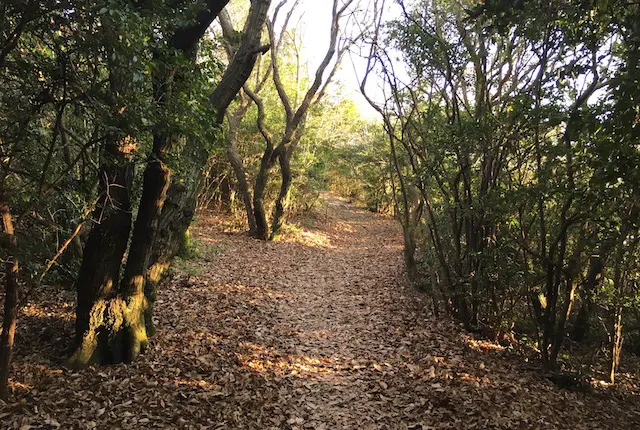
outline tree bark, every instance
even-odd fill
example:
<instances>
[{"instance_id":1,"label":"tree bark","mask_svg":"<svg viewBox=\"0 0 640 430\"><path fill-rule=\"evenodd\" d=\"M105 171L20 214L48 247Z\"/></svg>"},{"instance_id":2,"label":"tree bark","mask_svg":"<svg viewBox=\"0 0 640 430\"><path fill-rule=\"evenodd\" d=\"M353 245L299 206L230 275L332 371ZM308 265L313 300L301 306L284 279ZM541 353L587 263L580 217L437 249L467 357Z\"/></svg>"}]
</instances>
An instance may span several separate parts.
<instances>
[{"instance_id":1,"label":"tree bark","mask_svg":"<svg viewBox=\"0 0 640 430\"><path fill-rule=\"evenodd\" d=\"M154 137L154 148L148 159L143 181L143 191L134 228L122 284L122 293L129 305L132 317L123 334L125 338L125 343L129 345L129 355L124 359L131 362L147 344L147 326L145 322L145 313L148 308L148 299L145 295L145 284L159 222L159 217L165 202L171 174L163 159L170 147L168 135L158 134ZM146 322L152 324L151 315L147 312ZM153 331L150 324L149 328Z\"/></svg>"},{"instance_id":2,"label":"tree bark","mask_svg":"<svg viewBox=\"0 0 640 430\"><path fill-rule=\"evenodd\" d=\"M5 400L8 398L8 378L17 322L18 306L18 275L19 265L17 257L17 243L12 220L12 217L9 206L3 193L0 192L0 211L5 232L8 240L5 267L5 291L4 312L2 328L2 334L0 337L0 399Z\"/></svg>"},{"instance_id":3,"label":"tree bark","mask_svg":"<svg viewBox=\"0 0 640 430\"><path fill-rule=\"evenodd\" d=\"M190 165L200 166L192 170L191 176L169 188L170 170L164 165L164 158L171 147L172 137L158 128L154 134L154 146L144 173L143 190L126 267L122 282L118 282L123 256L126 250L131 226L131 208L132 164L123 151L123 142L113 142L105 150L106 159L101 174L104 192L95 215L99 222L95 224L90 234L77 283L78 295L76 330L77 349L69 360L69 366L80 367L93 363L108 363L134 360L147 344L147 326L151 327L153 303L157 283L171 259L178 251L195 212L206 152L197 142L187 142L185 157ZM252 2L250 17L247 21L247 34L240 49L244 54L234 58L220 85L224 91L212 95L211 103L222 115L250 74L259 49L254 49L263 25L253 28L262 13L265 18L270 0ZM197 44L210 24L227 2L209 0L191 27L178 30L169 43L194 61ZM168 105L175 78L168 72L161 75L156 96L160 107ZM114 78L114 89L126 89L121 78L118 82ZM247 77L241 82L237 81L243 76Z\"/></svg>"},{"instance_id":4,"label":"tree bark","mask_svg":"<svg viewBox=\"0 0 640 430\"><path fill-rule=\"evenodd\" d=\"M165 194L159 213L153 215L158 218L154 228L152 246L146 268L146 278L143 282L146 300L145 322L153 333L152 318L153 307L158 283L173 257L179 252L186 240L189 228L197 207L197 198L202 185L202 174L208 155L199 143L189 139L186 144L185 157L188 165L193 166L187 176L180 181L174 181L163 193L159 193L161 182L161 173L156 174L156 190L149 198L150 202ZM245 33L237 53L232 60L220 83L209 98L210 103L217 113L214 125L220 127L226 110L251 74L257 55L265 49L259 47L261 31L271 0L260 0L252 3L245 27ZM174 43L175 47L181 50L195 61L195 51L197 43L203 34L200 30L203 26L199 22L193 29L193 34L199 37L188 37L192 44ZM206 15L206 29L222 9L221 6L214 15ZM178 40L187 38L185 32ZM137 273L144 265L139 263ZM151 224L147 221L147 230Z\"/></svg>"},{"instance_id":5,"label":"tree bark","mask_svg":"<svg viewBox=\"0 0 640 430\"><path fill-rule=\"evenodd\" d=\"M590 257L589 267L582 290L583 294L581 306L576 318L571 335L572 339L577 342L582 342L586 340L590 333L591 324L590 321L594 305L591 296L601 278L604 268L603 259L600 253Z\"/></svg>"},{"instance_id":6,"label":"tree bark","mask_svg":"<svg viewBox=\"0 0 640 430\"><path fill-rule=\"evenodd\" d=\"M292 177L290 163L290 156L289 151L285 149L278 156L281 173L281 187L275 205L271 231L271 239L273 239L279 232L281 228L285 209L285 202L287 198L292 181Z\"/></svg>"},{"instance_id":7,"label":"tree bark","mask_svg":"<svg viewBox=\"0 0 640 430\"><path fill-rule=\"evenodd\" d=\"M263 155L260 168L254 186L253 205L254 215L256 223L256 230L255 237L262 240L268 240L269 236L269 228L264 205L264 195L272 162L272 150L267 150Z\"/></svg>"},{"instance_id":8,"label":"tree bark","mask_svg":"<svg viewBox=\"0 0 640 430\"><path fill-rule=\"evenodd\" d=\"M270 238L273 239L280 231L284 216L285 204L292 182L290 163L291 156L301 138L309 110L321 100L326 93L326 89L333 79L341 61L343 55L346 50L346 46L338 48L340 27L340 20L353 0L348 0L341 5L334 0L333 5L330 38L329 46L320 64L316 70L315 75L310 87L306 92L299 106L294 110L289 97L281 80L277 55L279 50L274 47L271 52L273 81L285 112L286 126L280 142L275 150L279 161L281 173L281 184L279 194L275 203ZM270 43L275 46L280 44L276 41L274 30L277 15L277 11L272 22L268 24ZM337 58L326 79L322 77L337 53ZM290 11L286 21L291 17Z\"/></svg>"},{"instance_id":9,"label":"tree bark","mask_svg":"<svg viewBox=\"0 0 640 430\"><path fill-rule=\"evenodd\" d=\"M611 356L609 378L610 383L615 384L615 375L619 366L623 340L622 330L623 322L622 318L623 314L623 306L618 303L614 316L614 322L612 335Z\"/></svg>"},{"instance_id":10,"label":"tree bark","mask_svg":"<svg viewBox=\"0 0 640 430\"><path fill-rule=\"evenodd\" d=\"M172 208L168 211L162 211L159 232L159 243L156 244L151 265L151 274L158 279L161 275L163 269L177 252L187 232L197 206L197 197L202 183L201 176L208 155L198 143L192 141L187 143L186 153L190 163L193 167L188 178L182 178L184 183L176 182L169 187L168 194ZM217 113L214 119L214 125L220 127L224 118L226 110L251 74L258 55L267 51L269 47L260 45L260 38L271 0L257 0L252 1L248 17L245 24L242 40L237 50L218 85L209 97L209 102Z\"/></svg>"},{"instance_id":11,"label":"tree bark","mask_svg":"<svg viewBox=\"0 0 640 430\"><path fill-rule=\"evenodd\" d=\"M257 229L255 216L254 215L251 193L249 189L246 173L242 160L238 153L237 148L234 142L231 142L227 152L230 163L232 166L236 180L236 184L243 201L247 218L250 235L254 235Z\"/></svg>"},{"instance_id":12,"label":"tree bark","mask_svg":"<svg viewBox=\"0 0 640 430\"><path fill-rule=\"evenodd\" d=\"M101 172L101 188L103 192L94 213L94 224L89 235L76 285L77 294L76 321L76 350L68 361L71 367L80 367L94 363L108 363L113 361L110 345L114 322L127 318L121 305L117 300L120 271L122 260L126 250L131 227L131 204L130 193L133 175L133 166L126 153L122 151L122 143L113 141L106 147Z\"/></svg>"},{"instance_id":13,"label":"tree bark","mask_svg":"<svg viewBox=\"0 0 640 430\"><path fill-rule=\"evenodd\" d=\"M262 99L245 86L245 91L255 104L258 110L257 121L257 126L265 141L265 149L262 156L259 170L255 180L253 195L253 209L256 226L255 238L267 241L269 237L269 228L264 205L264 195L270 171L274 162L274 147L272 137L265 124L265 109Z\"/></svg>"},{"instance_id":14,"label":"tree bark","mask_svg":"<svg viewBox=\"0 0 640 430\"><path fill-rule=\"evenodd\" d=\"M211 24L217 17L230 0L204 0L200 2L202 8L195 17L193 25L179 29L171 38L170 45L176 49L190 56L195 57L195 51L199 42Z\"/></svg>"},{"instance_id":15,"label":"tree bark","mask_svg":"<svg viewBox=\"0 0 640 430\"><path fill-rule=\"evenodd\" d=\"M200 185L196 184L173 181L168 189L163 207L158 220L158 226L155 239L153 243L150 260L146 274L146 278L144 287L146 304L145 309L145 324L151 336L155 333L152 317L158 286L163 275L169 267L172 259L183 249L188 237L188 228L194 216L197 205L197 195ZM198 177L190 179L198 180Z\"/></svg>"},{"instance_id":16,"label":"tree bark","mask_svg":"<svg viewBox=\"0 0 640 430\"><path fill-rule=\"evenodd\" d=\"M243 96L243 104L238 108L234 114L229 116L228 121L229 130L227 155L233 170L237 187L243 201L250 235L254 235L256 231L256 223L253 211L252 198L248 183L246 170L242 159L238 151L237 143L238 135L241 119L246 113L250 105Z\"/></svg>"},{"instance_id":17,"label":"tree bark","mask_svg":"<svg viewBox=\"0 0 640 430\"><path fill-rule=\"evenodd\" d=\"M218 125L222 124L226 110L250 77L258 55L266 53L271 47L267 45L261 45L261 35L266 19L271 0L253 0L251 5L247 19L244 26L242 40L220 82L209 97L209 101L217 113L215 120Z\"/></svg>"}]
</instances>

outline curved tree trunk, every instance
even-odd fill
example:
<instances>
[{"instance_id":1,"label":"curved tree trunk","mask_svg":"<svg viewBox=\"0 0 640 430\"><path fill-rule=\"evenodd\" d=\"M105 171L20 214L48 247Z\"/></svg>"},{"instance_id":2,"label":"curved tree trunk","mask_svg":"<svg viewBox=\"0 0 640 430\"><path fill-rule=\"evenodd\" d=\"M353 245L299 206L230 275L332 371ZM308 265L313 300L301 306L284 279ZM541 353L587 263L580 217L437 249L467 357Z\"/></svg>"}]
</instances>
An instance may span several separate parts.
<instances>
[{"instance_id":1,"label":"curved tree trunk","mask_svg":"<svg viewBox=\"0 0 640 430\"><path fill-rule=\"evenodd\" d=\"M145 325L150 336L156 332L152 320L155 300L159 283L163 275L169 267L172 259L184 248L188 235L188 228L195 214L199 184L183 184L174 180L167 190L166 197L163 207L158 219L158 225L156 235L151 252L150 261L146 273L146 278L144 287L145 303Z\"/></svg>"},{"instance_id":2,"label":"curved tree trunk","mask_svg":"<svg viewBox=\"0 0 640 430\"><path fill-rule=\"evenodd\" d=\"M158 225L147 269L144 287L146 302L145 322L152 331L152 315L158 282L174 257L185 244L189 228L197 207L197 198L203 183L203 171L208 156L207 152L199 142L188 140L184 151L186 162L191 168L187 175L178 181L173 181L166 192L166 198L158 219ZM260 47L260 37L271 0L252 1L241 44L224 74L219 84L209 98L210 105L216 110L215 126L221 126L225 112L252 72L257 56L269 47ZM192 35L187 35L191 42L190 44L175 44L195 61L195 48L204 31L200 32L201 26L196 26ZM219 7L214 15L207 15L207 27L223 8ZM225 5L227 1L213 2Z\"/></svg>"},{"instance_id":3,"label":"curved tree trunk","mask_svg":"<svg viewBox=\"0 0 640 430\"><path fill-rule=\"evenodd\" d=\"M331 36L329 46L322 61L315 72L315 76L309 88L306 92L299 106L295 109L281 79L278 56L282 38L282 33L278 39L275 33L275 26L280 9L287 2L282 2L276 7L272 21L266 23L271 45L271 69L273 82L285 113L285 128L275 149L271 134L264 123L265 111L263 102L258 96L245 88L245 92L254 102L258 109L258 127L267 144L267 148L263 156L261 166L254 189L254 211L257 227L256 237L263 240L273 239L278 234L283 221L285 201L289 192L292 180L290 165L290 157L302 135L309 109L324 97L327 87L332 80L336 72L342 56L346 50L346 45L339 49L338 57L331 70L328 77L324 80L324 73L329 66L338 50L338 43L340 28L339 22L353 0L347 0L340 5L339 0L334 0L332 11ZM278 158L281 168L282 180L279 195L275 203L272 224L272 231L270 236L263 200L263 196L269 171L275 161L274 155ZM286 16L283 31L292 15L292 8Z\"/></svg>"},{"instance_id":4,"label":"curved tree trunk","mask_svg":"<svg viewBox=\"0 0 640 430\"><path fill-rule=\"evenodd\" d=\"M275 204L271 233L271 239L273 239L279 232L282 226L285 208L285 204L292 182L292 177L290 163L290 153L285 149L280 153L278 158L281 171L281 185L278 197Z\"/></svg>"},{"instance_id":5,"label":"curved tree trunk","mask_svg":"<svg viewBox=\"0 0 640 430\"><path fill-rule=\"evenodd\" d=\"M247 218L249 231L251 235L255 235L256 229L257 231L256 221L253 210L252 197L249 188L245 169L242 160L237 151L237 147L233 141L231 141L227 153L234 172L238 189L243 201Z\"/></svg>"},{"instance_id":6,"label":"curved tree trunk","mask_svg":"<svg viewBox=\"0 0 640 430\"><path fill-rule=\"evenodd\" d=\"M157 235L153 245L151 264L159 263L167 263L183 249L190 224L196 212L198 196L204 181L204 175L205 161L208 155L207 151L198 142L188 141L184 151L186 155L184 161L191 167L188 174L171 181L162 210L159 216Z\"/></svg>"},{"instance_id":7,"label":"curved tree trunk","mask_svg":"<svg viewBox=\"0 0 640 430\"><path fill-rule=\"evenodd\" d=\"M170 265L173 258L186 248L188 240L188 230L196 211L198 196L203 183L203 174L204 166L208 153L196 142L188 141L184 152L187 156L185 162L192 167L190 175L182 177L180 181L173 180L166 191L165 199L157 219L157 226L152 246L144 284L145 304L145 323L149 334L154 334L155 330L152 322L153 306L155 302L157 287L163 275Z\"/></svg>"},{"instance_id":8,"label":"curved tree trunk","mask_svg":"<svg viewBox=\"0 0 640 430\"><path fill-rule=\"evenodd\" d=\"M178 183L172 184L169 189L167 202L171 207L168 211L162 210L159 232L159 238L154 251L149 276L160 277L163 269L177 252L183 242L197 206L197 196L200 190L202 182L202 173L207 157L206 151L196 142L187 142L187 147L184 151L188 158L188 165L193 166L187 178L181 178L184 184ZM222 124L226 110L251 75L258 55L266 53L270 46L262 46L260 42L262 32L271 0L258 0L252 2L243 32L242 40L237 50L218 85L209 97L209 102L218 115L213 119L218 127Z\"/></svg>"},{"instance_id":9,"label":"curved tree trunk","mask_svg":"<svg viewBox=\"0 0 640 430\"><path fill-rule=\"evenodd\" d=\"M97 222L90 233L77 283L78 295L76 330L77 349L69 360L70 366L79 367L92 363L108 363L134 360L147 344L147 325L151 328L153 303L157 283L172 257L178 252L195 212L198 193L202 183L202 171L207 158L206 150L198 142L188 141L184 153L188 165L194 166L187 177L169 187L170 172L162 161L171 146L171 136L158 129L154 137L154 147L144 174L143 190L127 263L122 283L118 283L122 259L126 251L131 225L131 207L132 163L122 151L120 142L115 142L106 148L107 159L102 170L104 192L96 212ZM262 15L264 21L270 0L252 2L247 35L236 56L230 65L211 101L214 108L222 115L250 74L257 54L262 25L259 21ZM197 43L228 0L211 0L205 2L206 8L198 14L194 24L177 32L169 43L194 61ZM171 73L162 74L155 95L161 108L169 104L175 79ZM128 88L124 79L113 82L120 91ZM221 118L216 118L216 124L220 126Z\"/></svg>"}]
</instances>

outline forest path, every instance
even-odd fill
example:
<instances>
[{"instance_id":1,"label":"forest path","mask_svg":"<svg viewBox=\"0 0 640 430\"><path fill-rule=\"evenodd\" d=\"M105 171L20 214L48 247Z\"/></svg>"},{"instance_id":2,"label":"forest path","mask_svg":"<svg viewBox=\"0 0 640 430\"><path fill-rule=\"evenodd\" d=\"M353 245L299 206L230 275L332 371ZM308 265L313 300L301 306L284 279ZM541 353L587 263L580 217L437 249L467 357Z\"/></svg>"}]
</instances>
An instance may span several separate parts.
<instances>
[{"instance_id":1,"label":"forest path","mask_svg":"<svg viewBox=\"0 0 640 430\"><path fill-rule=\"evenodd\" d=\"M430 316L428 298L408 285L403 272L401 231L393 220L357 208L326 194L321 212L310 227L285 236L281 241L264 243L238 233L222 233L223 219L203 214L193 230L199 249L196 259L176 261L173 277L161 288L156 308L157 333L149 350L136 363L74 372L59 367L72 327L72 294L53 291L38 298L23 309L12 381L13 402L0 408L0 428L125 429L395 429L640 429L638 401L560 390L495 345L470 339L452 322Z\"/></svg>"}]
</instances>

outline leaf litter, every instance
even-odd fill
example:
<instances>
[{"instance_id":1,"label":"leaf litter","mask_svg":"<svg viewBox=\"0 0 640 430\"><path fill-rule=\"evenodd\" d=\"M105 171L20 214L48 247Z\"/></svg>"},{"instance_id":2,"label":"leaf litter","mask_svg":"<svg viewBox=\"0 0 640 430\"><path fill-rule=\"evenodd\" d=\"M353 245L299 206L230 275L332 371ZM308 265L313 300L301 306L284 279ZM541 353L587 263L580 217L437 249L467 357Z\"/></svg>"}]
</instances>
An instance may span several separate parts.
<instances>
[{"instance_id":1,"label":"leaf litter","mask_svg":"<svg viewBox=\"0 0 640 430\"><path fill-rule=\"evenodd\" d=\"M640 408L636 394L620 392L585 393L562 390L498 347L481 347L450 320L432 316L428 297L408 285L403 270L401 233L394 220L360 210L332 196L326 197L323 212L303 235L265 244L241 234L222 232L218 217L204 214L193 230L201 249L197 258L180 262L159 292L155 318L158 332L147 351L136 363L74 371L61 367L73 328L73 293L45 287L22 309L11 381L11 402L0 405L0 429L35 429L320 429L640 429Z\"/></svg>"}]
</instances>

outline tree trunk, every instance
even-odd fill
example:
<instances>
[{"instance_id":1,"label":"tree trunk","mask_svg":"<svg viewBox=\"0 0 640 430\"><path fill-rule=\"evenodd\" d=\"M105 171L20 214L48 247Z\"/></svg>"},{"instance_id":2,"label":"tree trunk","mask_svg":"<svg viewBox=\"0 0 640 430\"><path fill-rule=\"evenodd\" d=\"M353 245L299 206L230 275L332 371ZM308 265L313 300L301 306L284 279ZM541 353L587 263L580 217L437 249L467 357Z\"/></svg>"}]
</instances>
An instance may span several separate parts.
<instances>
[{"instance_id":1,"label":"tree trunk","mask_svg":"<svg viewBox=\"0 0 640 430\"><path fill-rule=\"evenodd\" d=\"M219 209L223 211L227 214L231 214L233 209L233 200L232 185L229 176L225 174L222 178L219 183L220 194Z\"/></svg>"},{"instance_id":2,"label":"tree trunk","mask_svg":"<svg viewBox=\"0 0 640 430\"><path fill-rule=\"evenodd\" d=\"M259 172L258 173L254 187L253 204L254 215L256 223L256 230L255 237L265 241L269 239L269 228L266 216L266 212L263 199L268 179L269 172L271 168L271 160L272 151L267 150L263 155Z\"/></svg>"},{"instance_id":3,"label":"tree trunk","mask_svg":"<svg viewBox=\"0 0 640 430\"><path fill-rule=\"evenodd\" d=\"M272 222L271 239L273 239L279 232L282 226L285 206L285 202L289 193L292 181L292 177L290 165L290 152L284 147L282 151L279 155L279 161L281 172L281 185L278 197L275 203L274 213Z\"/></svg>"},{"instance_id":4,"label":"tree trunk","mask_svg":"<svg viewBox=\"0 0 640 430\"><path fill-rule=\"evenodd\" d=\"M206 150L199 142L188 140L184 151L184 163L190 166L189 172L172 180L167 192L163 208L160 214L157 234L152 253L151 266L157 262L168 262L180 252L185 242L185 238L188 234L188 230L197 208L198 196L204 182L204 171L208 154Z\"/></svg>"},{"instance_id":5,"label":"tree trunk","mask_svg":"<svg viewBox=\"0 0 640 430\"><path fill-rule=\"evenodd\" d=\"M76 350L69 360L69 366L80 367L93 363L105 363L112 362L110 342L115 326L128 318L117 298L120 269L127 246L131 227L131 204L130 195L134 166L123 151L121 142L112 142L107 148L100 176L103 193L94 212L95 220L86 245L80 270L76 284L78 301L76 311Z\"/></svg>"},{"instance_id":6,"label":"tree trunk","mask_svg":"<svg viewBox=\"0 0 640 430\"><path fill-rule=\"evenodd\" d=\"M546 306L544 306L543 318L542 343L540 348L542 357L543 365L546 370L553 370L557 364L551 358L551 346L557 334L555 333L556 321L556 314L557 292L559 287L555 284L554 279L555 266L552 262L546 263L546 292L545 296L546 302Z\"/></svg>"},{"instance_id":7,"label":"tree trunk","mask_svg":"<svg viewBox=\"0 0 640 430\"><path fill-rule=\"evenodd\" d=\"M145 295L147 303L145 315L145 320L148 327L152 327L152 315L157 286L163 274L169 266L171 260L185 244L189 228L197 207L197 198L203 182L202 173L209 155L200 143L189 139L184 150L186 162L191 168L187 175L169 186L166 199L158 220L157 233L146 274ZM252 1L241 44L218 85L209 98L210 105L218 112L213 125L220 127L226 110L251 74L258 54L265 52L266 47L260 47L260 37L268 9L270 5L270 0ZM186 30L175 37L174 46L187 54L195 63L195 50L198 42L206 29L228 1L218 1L215 7L210 9L216 13L204 16L193 28L191 34Z\"/></svg>"},{"instance_id":8,"label":"tree trunk","mask_svg":"<svg viewBox=\"0 0 640 430\"><path fill-rule=\"evenodd\" d=\"M187 185L178 183L170 185L167 202L173 207L168 211L162 210L159 232L159 242L156 246L152 260L151 271L155 277L159 277L162 270L178 250L186 235L197 206L197 198L202 182L202 171L208 155L197 142L188 142L185 152L190 162L193 167L184 181ZM210 106L218 113L214 119L214 125L219 127L223 121L226 110L246 82L251 74L258 55L267 52L270 46L260 46L260 40L263 28L271 1L267 0L252 1L243 32L242 41L218 85L209 97ZM189 48L178 46L185 52L194 52L199 36Z\"/></svg>"},{"instance_id":9,"label":"tree trunk","mask_svg":"<svg viewBox=\"0 0 640 430\"><path fill-rule=\"evenodd\" d=\"M252 236L257 232L256 219L254 215L251 193L249 189L246 173L242 160L237 152L237 148L234 142L231 141L227 153L235 175L238 189L243 201L247 218L249 231Z\"/></svg>"},{"instance_id":10,"label":"tree trunk","mask_svg":"<svg viewBox=\"0 0 640 430\"><path fill-rule=\"evenodd\" d=\"M0 338L0 399L6 400L8 396L8 378L12 351L14 343L18 309L18 274L19 266L17 258L17 243L12 220L10 209L5 199L4 195L0 194L0 211L2 215L2 220L5 232L8 240L7 253L5 257L5 283L6 287L5 291L4 312L2 330L2 334Z\"/></svg>"},{"instance_id":11,"label":"tree trunk","mask_svg":"<svg viewBox=\"0 0 640 430\"><path fill-rule=\"evenodd\" d=\"M132 186L133 166L126 148L127 138L120 141L113 140L105 149L105 160L100 174L103 192L95 214L97 222L93 227L86 246L77 283L78 299L76 325L76 350L69 360L71 367L81 367L93 363L112 363L133 360L148 345L145 321L151 322L151 306L147 306L147 296L154 296L156 283L162 271L161 266L173 245L154 247L154 240L159 226L170 227L183 234L191 221L197 203L194 194L197 194L201 169L195 169L192 187L177 187L178 191L187 190L178 199L181 208L187 207L187 215L179 216L185 211L166 211L167 215L174 214L175 218L163 224L160 217L166 197L170 174L163 162L163 157L170 148L170 140L166 132L159 129L154 134L154 146L144 174L143 191L123 281L119 283L120 270L131 230L131 210L130 191ZM197 44L211 23L226 4L228 0L212 0L203 3L204 7L198 14L194 23L177 31L168 43L195 61L195 51ZM165 70L159 74L155 96L160 108L165 107L170 100L172 86L175 80L170 70ZM114 63L110 79L113 93L132 91L128 78L117 73L118 67ZM197 160L205 160L199 147L187 154ZM163 237L172 239L176 236L172 230ZM146 278L151 280L148 289L145 284Z\"/></svg>"},{"instance_id":12,"label":"tree trunk","mask_svg":"<svg viewBox=\"0 0 640 430\"><path fill-rule=\"evenodd\" d=\"M413 285L417 280L417 266L415 258L415 252L416 246L413 232L413 228L409 226L403 226L404 250L404 257L407 273L409 280Z\"/></svg>"},{"instance_id":13,"label":"tree trunk","mask_svg":"<svg viewBox=\"0 0 640 430\"><path fill-rule=\"evenodd\" d=\"M623 323L622 322L623 308L620 304L616 306L616 311L614 317L614 322L612 334L611 355L609 379L612 384L615 383L615 374L617 371L620 361L620 357L623 343L622 328Z\"/></svg>"},{"instance_id":14,"label":"tree trunk","mask_svg":"<svg viewBox=\"0 0 640 430\"><path fill-rule=\"evenodd\" d=\"M169 139L166 135L158 134L154 138L154 148L149 157L144 175L143 186L143 191L134 228L122 284L122 294L126 299L132 314L132 318L124 333L125 341L129 346L130 356L125 357L125 361L132 361L147 344L147 333L144 315L148 306L145 294L146 275L148 271L159 222L159 217L165 202L171 174L163 159L170 147ZM150 316L146 319L152 324Z\"/></svg>"},{"instance_id":15,"label":"tree trunk","mask_svg":"<svg viewBox=\"0 0 640 430\"><path fill-rule=\"evenodd\" d=\"M582 342L586 340L590 333L590 322L593 309L593 301L591 296L602 276L602 272L604 268L603 260L600 254L595 254L590 257L589 268L582 291L583 293L582 302L575 321L572 334L572 339L577 342Z\"/></svg>"},{"instance_id":16,"label":"tree trunk","mask_svg":"<svg viewBox=\"0 0 640 430\"><path fill-rule=\"evenodd\" d=\"M613 286L616 293L616 302L611 334L611 354L609 378L611 383L615 383L615 376L619 363L623 340L622 332L623 303L625 295L625 260L625 241L629 236L628 230L630 225L625 221L622 226L618 247L616 251L613 272Z\"/></svg>"},{"instance_id":17,"label":"tree trunk","mask_svg":"<svg viewBox=\"0 0 640 430\"><path fill-rule=\"evenodd\" d=\"M196 211L198 195L203 181L202 171L206 157L206 151L195 142L188 142L186 153L190 154L186 160L189 165L193 166L190 174L180 181L176 180L172 181L166 192L164 203L158 217L155 237L153 241L144 284L145 306L145 324L151 336L155 333L152 317L158 286L163 275L169 267L172 259L187 247L189 233L188 230Z\"/></svg>"},{"instance_id":18,"label":"tree trunk","mask_svg":"<svg viewBox=\"0 0 640 430\"><path fill-rule=\"evenodd\" d=\"M567 291L565 294L565 299L554 331L555 335L551 344L551 350L549 358L550 363L554 368L556 365L557 359L564 342L566 333L565 326L570 317L575 299L575 294L577 290L577 286L576 282L573 282L573 279L568 279L566 287Z\"/></svg>"},{"instance_id":19,"label":"tree trunk","mask_svg":"<svg viewBox=\"0 0 640 430\"><path fill-rule=\"evenodd\" d=\"M172 259L184 248L188 238L188 229L195 214L198 192L200 188L196 178L192 178L191 182L182 183L173 180L166 193L166 198L161 212L158 218L158 226L153 244L144 287L145 301L145 324L149 335L153 335L155 331L152 319L155 300L159 283L163 275L169 267Z\"/></svg>"}]
</instances>

